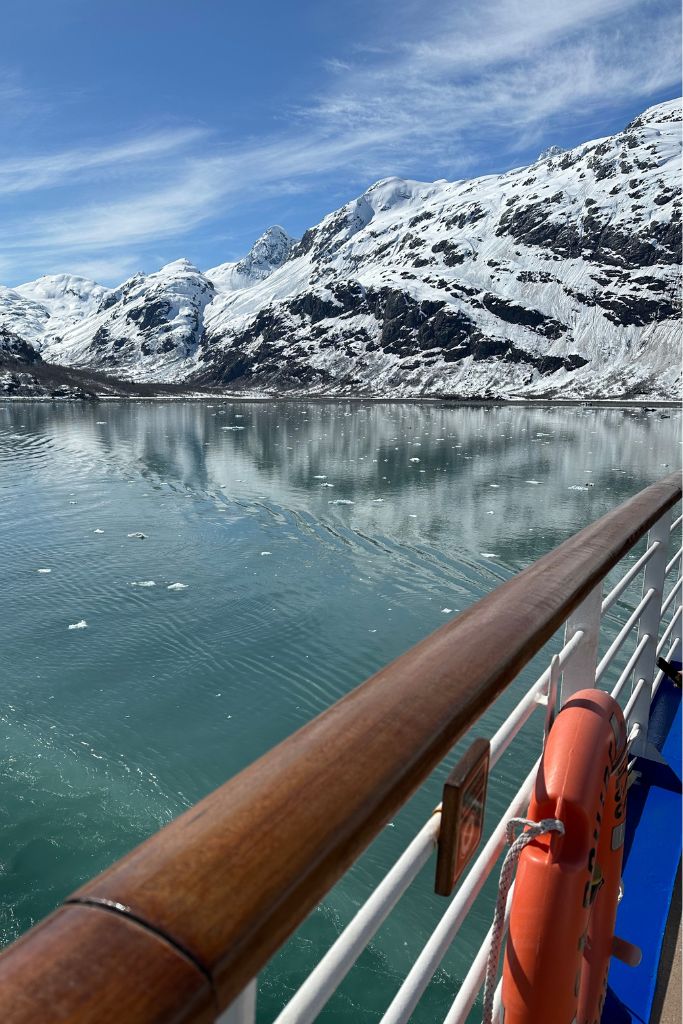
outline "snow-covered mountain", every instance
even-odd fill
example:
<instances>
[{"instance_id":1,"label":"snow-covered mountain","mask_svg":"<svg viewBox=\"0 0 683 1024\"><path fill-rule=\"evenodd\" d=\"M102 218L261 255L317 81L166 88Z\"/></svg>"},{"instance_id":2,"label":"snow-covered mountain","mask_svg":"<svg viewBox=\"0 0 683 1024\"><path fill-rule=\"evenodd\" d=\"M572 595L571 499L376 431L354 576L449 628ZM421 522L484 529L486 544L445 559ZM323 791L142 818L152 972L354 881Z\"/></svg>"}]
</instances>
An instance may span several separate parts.
<instances>
[{"instance_id":1,"label":"snow-covered mountain","mask_svg":"<svg viewBox=\"0 0 683 1024\"><path fill-rule=\"evenodd\" d=\"M242 260L201 272L184 259L110 290L63 275L0 291L0 346L32 345L50 362L101 369L134 380L178 381L262 393L354 394L479 397L675 397L680 394L681 104L679 99L650 108L619 134L566 151L551 146L531 166L468 181L425 183L392 178L381 181L293 241L280 226L269 229Z\"/></svg>"}]
</instances>

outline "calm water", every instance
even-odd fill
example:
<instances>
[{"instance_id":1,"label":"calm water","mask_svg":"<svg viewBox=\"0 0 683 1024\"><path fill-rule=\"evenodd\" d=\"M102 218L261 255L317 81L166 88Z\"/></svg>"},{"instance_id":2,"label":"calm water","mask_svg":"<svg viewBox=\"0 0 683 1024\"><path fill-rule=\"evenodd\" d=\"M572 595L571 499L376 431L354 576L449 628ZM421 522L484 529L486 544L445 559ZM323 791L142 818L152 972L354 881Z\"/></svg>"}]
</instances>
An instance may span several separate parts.
<instances>
[{"instance_id":1,"label":"calm water","mask_svg":"<svg viewBox=\"0 0 683 1024\"><path fill-rule=\"evenodd\" d=\"M0 708L5 754L0 771L0 938L7 943L60 902L65 895L345 693L367 675L574 532L680 463L680 415L677 411L489 409L402 404L103 403L96 405L9 403L0 406L0 536L4 606L0 620ZM269 1019L333 939L439 798L443 769L404 810L268 968L262 980L259 1017ZM432 894L431 864L403 900L320 1019L332 1022L376 1021L409 968L444 904ZM463 952L490 924L490 907L477 908L413 1019L425 1022L443 1018L461 978ZM534 730L499 764L489 810L500 812L538 752ZM515 698L510 693L479 729L489 736ZM611 615L613 629L625 618L632 596L627 593Z\"/></svg>"}]
</instances>

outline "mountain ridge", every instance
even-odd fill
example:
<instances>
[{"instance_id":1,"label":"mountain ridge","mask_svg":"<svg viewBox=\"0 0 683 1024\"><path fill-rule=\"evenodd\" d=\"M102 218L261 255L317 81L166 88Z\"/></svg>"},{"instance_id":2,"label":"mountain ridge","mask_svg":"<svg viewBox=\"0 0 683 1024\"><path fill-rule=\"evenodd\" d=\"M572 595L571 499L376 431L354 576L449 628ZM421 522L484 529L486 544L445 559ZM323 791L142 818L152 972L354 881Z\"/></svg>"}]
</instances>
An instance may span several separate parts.
<instances>
[{"instance_id":1,"label":"mountain ridge","mask_svg":"<svg viewBox=\"0 0 683 1024\"><path fill-rule=\"evenodd\" d=\"M417 182L393 177L383 179L295 239L278 225L266 230L243 259L202 272L187 260L177 260L152 274L135 276L112 290L65 274L9 289L0 288L0 349L27 345L52 363L103 370L131 380L187 383L259 394L325 394L405 397L516 398L675 398L679 396L680 136L680 99L652 106L618 134L565 150L551 145L530 166L466 181Z\"/></svg>"}]
</instances>

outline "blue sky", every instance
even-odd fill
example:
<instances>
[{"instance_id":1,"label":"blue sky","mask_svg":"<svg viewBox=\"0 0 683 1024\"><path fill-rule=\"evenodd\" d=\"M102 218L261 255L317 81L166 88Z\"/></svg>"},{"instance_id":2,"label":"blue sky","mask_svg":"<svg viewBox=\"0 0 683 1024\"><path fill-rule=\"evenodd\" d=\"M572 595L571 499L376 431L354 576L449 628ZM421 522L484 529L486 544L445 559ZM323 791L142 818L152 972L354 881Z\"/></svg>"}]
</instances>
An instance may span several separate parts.
<instances>
[{"instance_id":1,"label":"blue sky","mask_svg":"<svg viewBox=\"0 0 683 1024\"><path fill-rule=\"evenodd\" d=\"M551 143L567 146L617 131L646 106L680 94L680 5L678 0L292 0L115 0L27 0L4 6L0 39L0 282L10 286L46 273L70 271L113 285L138 270L149 271L184 255L203 269L240 256L267 226L278 222L295 236L376 180L393 174L425 180L471 177L525 164Z\"/></svg>"}]
</instances>

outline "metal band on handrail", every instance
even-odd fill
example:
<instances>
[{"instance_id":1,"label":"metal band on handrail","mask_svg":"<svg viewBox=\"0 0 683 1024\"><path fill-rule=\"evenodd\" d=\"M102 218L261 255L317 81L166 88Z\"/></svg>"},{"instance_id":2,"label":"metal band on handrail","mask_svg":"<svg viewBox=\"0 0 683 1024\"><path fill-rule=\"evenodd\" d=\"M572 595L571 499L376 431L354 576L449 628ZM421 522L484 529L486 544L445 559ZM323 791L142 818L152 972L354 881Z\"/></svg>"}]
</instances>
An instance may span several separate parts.
<instances>
[{"instance_id":1,"label":"metal band on handrail","mask_svg":"<svg viewBox=\"0 0 683 1024\"><path fill-rule=\"evenodd\" d=\"M129 1024L200 1022L228 1006L474 722L623 556L681 496L679 476L671 474L572 537L382 670L77 892L72 902L32 930L0 956L0 1019L15 1024L58 1018L79 1024L125 1020ZM105 1012L119 992L125 1011ZM80 985L64 969L80 963ZM99 943L115 930L120 940ZM128 991L141 992L137 1005Z\"/></svg>"}]
</instances>

